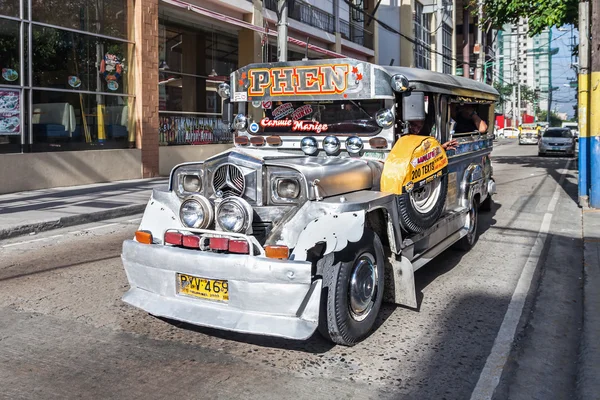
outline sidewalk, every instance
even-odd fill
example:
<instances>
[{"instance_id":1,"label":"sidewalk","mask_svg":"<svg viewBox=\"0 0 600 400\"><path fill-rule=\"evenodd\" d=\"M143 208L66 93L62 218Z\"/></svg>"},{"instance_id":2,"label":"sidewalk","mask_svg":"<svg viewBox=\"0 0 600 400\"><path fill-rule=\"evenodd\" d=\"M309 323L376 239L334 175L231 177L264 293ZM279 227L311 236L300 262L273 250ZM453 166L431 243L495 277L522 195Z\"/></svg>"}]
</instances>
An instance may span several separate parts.
<instances>
[{"instance_id":1,"label":"sidewalk","mask_svg":"<svg viewBox=\"0 0 600 400\"><path fill-rule=\"evenodd\" d=\"M144 209L153 188L167 187L168 178L155 178L78 186L47 189L0 195L0 240L22 235L54 229L62 227L141 213Z\"/></svg>"},{"instance_id":2,"label":"sidewalk","mask_svg":"<svg viewBox=\"0 0 600 400\"><path fill-rule=\"evenodd\" d=\"M579 359L578 388L578 398L582 400L600 399L600 292L600 210L583 209L583 230L584 252L583 297L583 328Z\"/></svg>"}]
</instances>

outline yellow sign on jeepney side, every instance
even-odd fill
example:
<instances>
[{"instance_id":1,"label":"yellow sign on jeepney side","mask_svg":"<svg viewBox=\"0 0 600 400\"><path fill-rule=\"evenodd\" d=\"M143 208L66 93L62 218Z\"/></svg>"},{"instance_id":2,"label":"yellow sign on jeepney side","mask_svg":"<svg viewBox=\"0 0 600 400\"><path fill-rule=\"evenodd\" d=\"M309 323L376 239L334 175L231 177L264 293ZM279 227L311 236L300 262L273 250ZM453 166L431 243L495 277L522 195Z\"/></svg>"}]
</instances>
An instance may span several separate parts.
<instances>
[{"instance_id":1,"label":"yellow sign on jeepney side","mask_svg":"<svg viewBox=\"0 0 600 400\"><path fill-rule=\"evenodd\" d=\"M410 191L421 184L426 183L442 175L443 170L448 164L448 159L446 153L438 141L434 137L415 135L407 135L400 138L393 147L385 163L381 179L381 190L388 193L401 194L406 191Z\"/></svg>"}]
</instances>

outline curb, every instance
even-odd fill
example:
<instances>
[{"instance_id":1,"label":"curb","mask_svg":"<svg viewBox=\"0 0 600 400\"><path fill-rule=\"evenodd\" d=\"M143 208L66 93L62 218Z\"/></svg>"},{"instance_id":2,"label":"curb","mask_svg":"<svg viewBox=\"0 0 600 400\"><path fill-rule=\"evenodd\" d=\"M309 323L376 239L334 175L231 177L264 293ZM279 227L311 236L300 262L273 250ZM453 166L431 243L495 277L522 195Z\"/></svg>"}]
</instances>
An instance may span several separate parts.
<instances>
[{"instance_id":1,"label":"curb","mask_svg":"<svg viewBox=\"0 0 600 400\"><path fill-rule=\"evenodd\" d=\"M138 205L129 205L101 211L89 213L63 217L51 220L26 224L6 229L0 229L0 240L12 238L23 235L27 235L33 232L42 232L60 228L94 222L131 215L142 213L147 204L140 204Z\"/></svg>"},{"instance_id":2,"label":"curb","mask_svg":"<svg viewBox=\"0 0 600 400\"><path fill-rule=\"evenodd\" d=\"M600 222L600 212L584 208L582 216L583 220L583 240L584 250L583 259L584 263L583 278L583 323L581 340L579 352L578 375L576 384L577 398L583 400L600 399L600 382L598 378L600 374L600 343L598 336L600 329L600 314L598 310L600 303L600 239L599 234L591 229L594 223L586 224L586 219L596 219L590 216L586 218L586 214L596 213Z\"/></svg>"}]
</instances>

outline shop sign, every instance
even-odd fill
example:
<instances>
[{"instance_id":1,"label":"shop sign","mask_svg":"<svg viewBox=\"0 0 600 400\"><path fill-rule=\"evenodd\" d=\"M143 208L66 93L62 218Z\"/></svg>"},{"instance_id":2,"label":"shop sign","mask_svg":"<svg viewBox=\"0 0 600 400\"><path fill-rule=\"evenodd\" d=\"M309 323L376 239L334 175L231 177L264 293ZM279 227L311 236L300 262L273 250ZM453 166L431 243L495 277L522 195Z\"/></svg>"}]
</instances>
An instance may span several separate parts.
<instances>
[{"instance_id":1,"label":"shop sign","mask_svg":"<svg viewBox=\"0 0 600 400\"><path fill-rule=\"evenodd\" d=\"M251 101L262 100L264 109L269 109L268 102L289 101L299 96L316 100L331 100L335 98L352 99L364 98L371 95L373 70L370 64L348 59L325 63L316 60L290 63L282 62L247 66L235 72L232 86L233 88L233 101Z\"/></svg>"},{"instance_id":2,"label":"shop sign","mask_svg":"<svg viewBox=\"0 0 600 400\"><path fill-rule=\"evenodd\" d=\"M16 90L8 90L2 89L0 92L0 135L16 135L20 134L20 91Z\"/></svg>"}]
</instances>

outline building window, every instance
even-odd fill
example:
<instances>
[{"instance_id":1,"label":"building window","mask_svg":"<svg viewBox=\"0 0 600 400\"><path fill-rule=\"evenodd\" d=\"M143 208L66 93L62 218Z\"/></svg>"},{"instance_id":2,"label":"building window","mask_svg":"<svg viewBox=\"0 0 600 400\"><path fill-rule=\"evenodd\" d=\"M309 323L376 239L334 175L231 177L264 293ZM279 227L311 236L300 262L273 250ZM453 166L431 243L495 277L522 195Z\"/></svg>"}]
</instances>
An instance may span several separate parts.
<instances>
[{"instance_id":1,"label":"building window","mask_svg":"<svg viewBox=\"0 0 600 400\"><path fill-rule=\"evenodd\" d=\"M443 47L442 51L443 55L443 73L450 74L452 73L452 27L444 22L442 29L443 29L442 35Z\"/></svg>"},{"instance_id":2,"label":"building window","mask_svg":"<svg viewBox=\"0 0 600 400\"><path fill-rule=\"evenodd\" d=\"M231 142L232 138L227 128L221 121L222 100L217 93L218 85L229 79L230 73L237 69L238 59L238 38L225 32L217 32L209 26L205 30L171 23L167 20L161 19L159 26L159 111L160 115L159 138L159 145L175 145L220 143Z\"/></svg>"},{"instance_id":3,"label":"building window","mask_svg":"<svg viewBox=\"0 0 600 400\"><path fill-rule=\"evenodd\" d=\"M96 0L78 0L67 2L32 0L0 0L0 111L0 153L119 148L131 147L135 141L134 123L130 112L134 103L133 88L128 79L132 65L134 44L128 40L133 0L103 0L100 5ZM7 15L13 19L6 19L1 15ZM27 8L31 3L31 13Z\"/></svg>"},{"instance_id":4,"label":"building window","mask_svg":"<svg viewBox=\"0 0 600 400\"><path fill-rule=\"evenodd\" d=\"M415 38L416 42L414 46L415 60L415 65L417 68L430 69L431 57L430 57L431 35L429 30L430 26L430 18L429 14L423 14L423 5L417 1L415 4Z\"/></svg>"}]
</instances>

